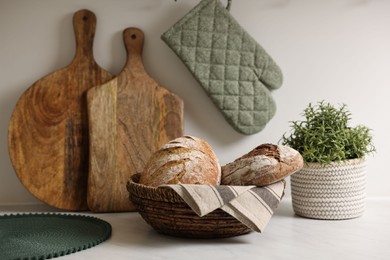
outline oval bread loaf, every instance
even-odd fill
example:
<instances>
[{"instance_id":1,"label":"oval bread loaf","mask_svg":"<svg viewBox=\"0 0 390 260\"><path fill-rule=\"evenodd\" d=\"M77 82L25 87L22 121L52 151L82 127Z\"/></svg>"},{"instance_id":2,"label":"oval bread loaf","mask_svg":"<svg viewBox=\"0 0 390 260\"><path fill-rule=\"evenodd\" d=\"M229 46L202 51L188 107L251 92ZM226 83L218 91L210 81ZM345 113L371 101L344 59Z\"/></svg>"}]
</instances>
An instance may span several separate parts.
<instances>
[{"instance_id":1,"label":"oval bread loaf","mask_svg":"<svg viewBox=\"0 0 390 260\"><path fill-rule=\"evenodd\" d=\"M165 184L204 184L219 185L221 178L221 169L216 156L210 145L202 139L190 136L184 136L175 139L162 146L162 148L153 154L146 164L144 170L141 174L139 183L142 184L156 187Z\"/></svg>"},{"instance_id":2,"label":"oval bread loaf","mask_svg":"<svg viewBox=\"0 0 390 260\"><path fill-rule=\"evenodd\" d=\"M271 184L281 180L299 170L303 167L303 158L299 152L287 146L282 146L271 144L262 144L243 156L228 164L222 167L222 177L221 184L226 185L250 185L263 186Z\"/></svg>"}]
</instances>

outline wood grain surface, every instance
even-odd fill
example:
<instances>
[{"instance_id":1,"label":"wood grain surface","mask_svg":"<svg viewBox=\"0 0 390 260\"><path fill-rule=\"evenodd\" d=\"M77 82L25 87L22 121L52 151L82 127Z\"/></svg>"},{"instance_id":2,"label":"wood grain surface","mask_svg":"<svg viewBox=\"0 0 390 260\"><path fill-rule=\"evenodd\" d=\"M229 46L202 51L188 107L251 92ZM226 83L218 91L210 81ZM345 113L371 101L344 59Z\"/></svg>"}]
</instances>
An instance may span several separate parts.
<instances>
[{"instance_id":1,"label":"wood grain surface","mask_svg":"<svg viewBox=\"0 0 390 260\"><path fill-rule=\"evenodd\" d=\"M76 45L76 53L74 58L68 66L50 74L37 81L22 94L15 107L9 124L8 135L9 152L13 166L17 175L23 184L32 194L45 203L58 208L68 210L88 210L86 197L87 193L88 155L88 127L86 99L86 91L91 87L102 84L113 78L113 75L101 68L95 61L93 55L93 42L96 25L96 17L90 10L80 10L73 15L73 26L75 31Z\"/></svg>"},{"instance_id":2,"label":"wood grain surface","mask_svg":"<svg viewBox=\"0 0 390 260\"><path fill-rule=\"evenodd\" d=\"M145 70L142 59L142 52L144 40L144 33L138 28L128 28L123 33L124 41L127 52L127 62L123 70L117 77L105 84L95 87L87 92L90 141L90 162L88 186L88 205L91 210L97 212L108 212L133 211L134 207L130 202L126 184L130 177L137 172L141 172L150 156L165 143L183 134L183 101L173 93L158 84Z\"/></svg>"}]
</instances>

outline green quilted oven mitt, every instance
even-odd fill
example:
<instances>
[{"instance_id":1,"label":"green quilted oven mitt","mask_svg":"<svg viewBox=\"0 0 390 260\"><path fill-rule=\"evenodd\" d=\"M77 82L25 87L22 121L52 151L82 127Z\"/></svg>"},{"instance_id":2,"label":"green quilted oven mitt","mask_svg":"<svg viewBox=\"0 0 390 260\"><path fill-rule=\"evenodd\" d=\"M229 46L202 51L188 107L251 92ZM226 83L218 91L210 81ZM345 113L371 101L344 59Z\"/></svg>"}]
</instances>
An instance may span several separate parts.
<instances>
[{"instance_id":1,"label":"green quilted oven mitt","mask_svg":"<svg viewBox=\"0 0 390 260\"><path fill-rule=\"evenodd\" d=\"M179 57L222 113L231 126L238 132L249 135L261 131L276 113L276 105L269 91L279 88L282 84L283 76L280 68L266 52L237 22L219 0L203 0L161 36L162 39Z\"/></svg>"}]
</instances>

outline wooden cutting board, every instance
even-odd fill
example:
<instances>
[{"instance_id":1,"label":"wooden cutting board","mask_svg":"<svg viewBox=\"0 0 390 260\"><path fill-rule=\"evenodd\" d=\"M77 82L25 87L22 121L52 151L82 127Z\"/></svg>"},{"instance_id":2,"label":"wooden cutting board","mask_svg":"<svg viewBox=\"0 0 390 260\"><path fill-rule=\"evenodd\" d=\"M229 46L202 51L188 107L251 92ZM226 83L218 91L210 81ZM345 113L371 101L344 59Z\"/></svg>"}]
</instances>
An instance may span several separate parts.
<instances>
[{"instance_id":1,"label":"wooden cutting board","mask_svg":"<svg viewBox=\"0 0 390 260\"><path fill-rule=\"evenodd\" d=\"M129 194L126 188L127 181L134 173L141 172L149 157L165 143L183 134L183 101L173 93L158 84L145 70L142 59L142 52L144 40L144 34L139 28L128 28L123 32L124 41L127 52L127 62L121 73L115 78L107 83L90 89L87 94L90 142L90 163L88 183L88 205L91 210L97 212L109 212L132 211L135 209L129 200Z\"/></svg>"},{"instance_id":2,"label":"wooden cutting board","mask_svg":"<svg viewBox=\"0 0 390 260\"><path fill-rule=\"evenodd\" d=\"M74 58L68 66L52 73L39 80L26 90L17 102L10 120L8 132L8 147L12 163L17 175L25 187L40 200L52 206L62 209L75 211L88 209L86 197L87 193L88 155L88 128L86 98L86 91L91 87L102 84L113 78L111 74L100 67L95 61L93 55L93 41L96 25L96 16L89 10L80 10L74 14L73 20L76 42L76 53Z\"/></svg>"}]
</instances>

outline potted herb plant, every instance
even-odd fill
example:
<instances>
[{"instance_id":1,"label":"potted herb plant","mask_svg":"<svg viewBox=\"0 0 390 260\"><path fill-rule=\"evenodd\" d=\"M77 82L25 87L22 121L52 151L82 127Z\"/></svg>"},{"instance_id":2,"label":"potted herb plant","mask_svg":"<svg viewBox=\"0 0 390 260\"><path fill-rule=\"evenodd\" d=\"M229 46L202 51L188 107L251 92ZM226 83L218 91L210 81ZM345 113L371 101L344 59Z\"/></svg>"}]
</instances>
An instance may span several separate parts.
<instances>
[{"instance_id":1,"label":"potted herb plant","mask_svg":"<svg viewBox=\"0 0 390 260\"><path fill-rule=\"evenodd\" d=\"M294 212L298 215L310 218L323 219L348 219L361 216L365 208L365 180L366 173L365 169L366 163L365 156L375 150L370 129L361 125L354 127L349 126L351 114L345 104L337 107L323 101L314 105L310 103L303 113L304 121L292 121L290 133L285 133L281 140L283 144L291 147L300 152L305 162L304 168L291 176L291 192Z\"/></svg>"}]
</instances>

